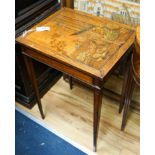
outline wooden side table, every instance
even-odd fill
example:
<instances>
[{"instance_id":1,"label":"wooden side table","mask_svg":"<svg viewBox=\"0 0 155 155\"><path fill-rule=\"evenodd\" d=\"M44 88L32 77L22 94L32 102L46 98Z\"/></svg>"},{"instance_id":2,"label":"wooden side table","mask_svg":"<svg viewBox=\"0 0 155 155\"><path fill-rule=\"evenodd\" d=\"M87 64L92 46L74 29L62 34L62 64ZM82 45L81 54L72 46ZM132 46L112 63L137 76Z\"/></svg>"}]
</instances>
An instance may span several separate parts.
<instances>
[{"instance_id":1,"label":"wooden side table","mask_svg":"<svg viewBox=\"0 0 155 155\"><path fill-rule=\"evenodd\" d=\"M134 41L135 34L134 29L127 26L110 20L106 18L102 18L94 16L79 11L71 10L73 9L62 8L61 10L50 16L32 28L33 29L40 26L49 26L51 31L37 32L34 31L29 33L25 36L21 36L16 39L17 42L22 45L23 49L23 54L27 67L28 72L35 91L39 109L43 119L44 117L37 84L33 67L32 59L35 59L47 65L82 81L94 89L94 105L93 128L93 141L94 151L96 151L97 143L97 138L99 126L100 115L102 99L102 90L104 82L106 81L113 71L117 66L127 51L132 45Z\"/></svg>"},{"instance_id":2,"label":"wooden side table","mask_svg":"<svg viewBox=\"0 0 155 155\"><path fill-rule=\"evenodd\" d=\"M122 121L121 130L124 131L126 124L127 120L128 112L130 105L134 88L135 84L140 85L140 26L138 26L136 30L136 36L134 45L134 49L132 54L130 58L128 59L128 63L127 67L128 67L125 78L122 91L122 96L119 108L119 113L121 113L124 105L124 109Z\"/></svg>"}]
</instances>

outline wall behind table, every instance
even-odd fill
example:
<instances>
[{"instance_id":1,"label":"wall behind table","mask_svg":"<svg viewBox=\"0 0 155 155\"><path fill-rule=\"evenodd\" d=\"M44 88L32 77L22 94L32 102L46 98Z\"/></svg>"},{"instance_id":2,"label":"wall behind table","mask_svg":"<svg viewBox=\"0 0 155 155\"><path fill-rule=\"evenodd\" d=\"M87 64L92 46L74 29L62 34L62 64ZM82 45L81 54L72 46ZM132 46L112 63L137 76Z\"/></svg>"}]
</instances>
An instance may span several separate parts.
<instances>
[{"instance_id":1,"label":"wall behind table","mask_svg":"<svg viewBox=\"0 0 155 155\"><path fill-rule=\"evenodd\" d=\"M102 17L107 17L117 21L123 23L133 26L135 26L139 24L140 14L140 0L74 0L74 9L86 12L92 14Z\"/></svg>"}]
</instances>

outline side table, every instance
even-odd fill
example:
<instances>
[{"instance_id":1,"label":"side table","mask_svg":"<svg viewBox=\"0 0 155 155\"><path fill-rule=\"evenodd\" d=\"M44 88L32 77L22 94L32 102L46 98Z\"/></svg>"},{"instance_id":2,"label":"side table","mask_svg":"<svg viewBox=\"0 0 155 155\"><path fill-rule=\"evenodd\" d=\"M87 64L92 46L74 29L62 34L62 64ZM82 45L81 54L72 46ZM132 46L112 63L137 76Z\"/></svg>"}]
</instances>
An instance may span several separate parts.
<instances>
[{"instance_id":1,"label":"side table","mask_svg":"<svg viewBox=\"0 0 155 155\"><path fill-rule=\"evenodd\" d=\"M78 11L66 8L62 8L61 10L50 16L32 28L33 29L40 26L50 26L50 31L37 32L35 31L29 33L25 36L19 36L16 40L23 48L23 54L27 67L36 95L38 105L42 118L44 118L44 116L41 103L34 71L33 66L32 59L35 59L49 66L69 75L74 78L76 78L93 88L94 94L94 105L93 128L93 143L94 151L96 151L97 145L97 138L99 126L100 115L102 99L102 90L104 83L109 77L113 71L118 65L121 60L127 52L128 49L132 47L134 41L135 33L134 29L130 27L113 21L106 18L102 18L94 16Z\"/></svg>"}]
</instances>

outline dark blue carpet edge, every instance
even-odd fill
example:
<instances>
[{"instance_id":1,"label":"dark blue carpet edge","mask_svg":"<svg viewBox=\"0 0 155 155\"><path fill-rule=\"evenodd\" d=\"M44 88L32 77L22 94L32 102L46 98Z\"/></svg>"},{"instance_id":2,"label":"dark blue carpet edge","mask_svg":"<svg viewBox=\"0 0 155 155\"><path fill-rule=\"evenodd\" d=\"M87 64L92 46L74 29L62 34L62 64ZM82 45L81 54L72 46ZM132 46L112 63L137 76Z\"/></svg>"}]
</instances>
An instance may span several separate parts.
<instances>
[{"instance_id":1,"label":"dark blue carpet edge","mask_svg":"<svg viewBox=\"0 0 155 155\"><path fill-rule=\"evenodd\" d=\"M83 152L69 143L59 137L45 128L35 122L18 111L16 109L15 114L15 154L18 155L85 155L87 154Z\"/></svg>"}]
</instances>

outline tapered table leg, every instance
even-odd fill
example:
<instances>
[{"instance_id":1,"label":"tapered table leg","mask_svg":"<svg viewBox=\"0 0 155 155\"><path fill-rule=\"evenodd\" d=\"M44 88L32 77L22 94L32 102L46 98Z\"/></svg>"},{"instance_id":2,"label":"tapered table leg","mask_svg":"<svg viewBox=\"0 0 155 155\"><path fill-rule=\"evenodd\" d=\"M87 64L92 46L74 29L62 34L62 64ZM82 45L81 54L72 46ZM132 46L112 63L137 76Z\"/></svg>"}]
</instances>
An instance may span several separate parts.
<instances>
[{"instance_id":1,"label":"tapered table leg","mask_svg":"<svg viewBox=\"0 0 155 155\"><path fill-rule=\"evenodd\" d=\"M124 78L122 90L120 103L119 106L119 113L121 113L124 106L124 104L125 98L128 92L126 91L128 91L127 87L128 83L129 79L128 81L129 75L128 77L130 67L131 65L131 54L128 58L126 69L125 76Z\"/></svg>"},{"instance_id":2,"label":"tapered table leg","mask_svg":"<svg viewBox=\"0 0 155 155\"><path fill-rule=\"evenodd\" d=\"M23 55L27 70L32 84L32 86L34 90L37 103L41 116L44 120L45 117L43 111L40 97L39 92L39 90L37 82L35 75L35 73L33 65L32 59L27 56Z\"/></svg>"},{"instance_id":3,"label":"tapered table leg","mask_svg":"<svg viewBox=\"0 0 155 155\"><path fill-rule=\"evenodd\" d=\"M102 91L97 89L94 89L94 112L93 127L93 146L94 148L93 149L95 153L97 149L97 140L99 127L100 115L101 111L102 97Z\"/></svg>"},{"instance_id":4,"label":"tapered table leg","mask_svg":"<svg viewBox=\"0 0 155 155\"><path fill-rule=\"evenodd\" d=\"M133 77L132 68L132 66L130 66L129 71L128 80L127 84L129 85L126 85L127 89L128 89L125 97L124 106L123 116L122 121L121 130L124 131L126 124L127 120L128 112L130 105L131 101L134 88L135 84Z\"/></svg>"}]
</instances>

